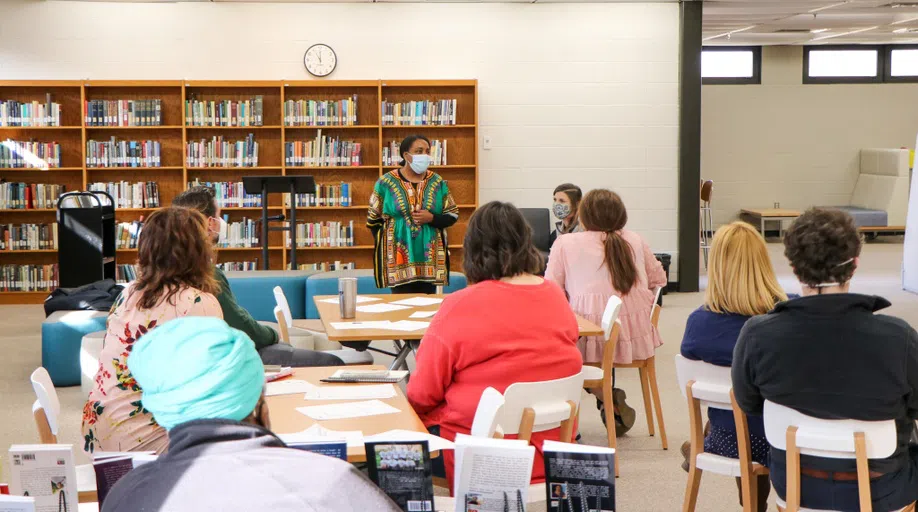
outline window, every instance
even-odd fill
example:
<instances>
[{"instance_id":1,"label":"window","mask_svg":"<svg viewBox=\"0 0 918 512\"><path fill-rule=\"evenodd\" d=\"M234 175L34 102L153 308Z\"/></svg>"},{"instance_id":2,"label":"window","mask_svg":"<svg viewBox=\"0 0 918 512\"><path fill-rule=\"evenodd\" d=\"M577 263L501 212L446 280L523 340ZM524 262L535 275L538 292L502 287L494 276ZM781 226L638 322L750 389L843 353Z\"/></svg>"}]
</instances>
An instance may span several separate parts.
<instances>
[{"instance_id":1,"label":"window","mask_svg":"<svg viewBox=\"0 0 918 512\"><path fill-rule=\"evenodd\" d=\"M897 45L887 47L887 57L886 70L884 79L889 82L918 82L918 47L914 46Z\"/></svg>"},{"instance_id":2,"label":"window","mask_svg":"<svg viewBox=\"0 0 918 512\"><path fill-rule=\"evenodd\" d=\"M803 71L803 83L807 84L832 83L882 83L884 56L879 46L819 46L804 48Z\"/></svg>"},{"instance_id":3,"label":"window","mask_svg":"<svg viewBox=\"0 0 918 512\"><path fill-rule=\"evenodd\" d=\"M702 84L761 84L761 47L706 47L702 49L701 62Z\"/></svg>"}]
</instances>

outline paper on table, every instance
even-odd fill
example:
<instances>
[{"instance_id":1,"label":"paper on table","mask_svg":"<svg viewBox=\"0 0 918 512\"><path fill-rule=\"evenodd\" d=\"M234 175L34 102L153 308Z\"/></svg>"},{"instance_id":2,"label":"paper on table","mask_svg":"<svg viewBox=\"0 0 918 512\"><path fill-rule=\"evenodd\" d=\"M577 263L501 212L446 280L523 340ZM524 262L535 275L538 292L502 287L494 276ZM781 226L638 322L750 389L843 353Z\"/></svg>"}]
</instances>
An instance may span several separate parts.
<instances>
[{"instance_id":1,"label":"paper on table","mask_svg":"<svg viewBox=\"0 0 918 512\"><path fill-rule=\"evenodd\" d=\"M433 316L438 312L436 311L418 311L413 313L412 313L409 318L428 318Z\"/></svg>"},{"instance_id":2,"label":"paper on table","mask_svg":"<svg viewBox=\"0 0 918 512\"><path fill-rule=\"evenodd\" d=\"M391 322L387 327L383 327L383 329L402 331L408 331L406 332L415 331L427 328L431 322L424 322L405 320L401 320L403 321Z\"/></svg>"},{"instance_id":3,"label":"paper on table","mask_svg":"<svg viewBox=\"0 0 918 512\"><path fill-rule=\"evenodd\" d=\"M362 431L338 431L325 428L317 424L315 424L310 427L302 431L288 434L277 434L280 439L286 443L299 443L322 442L344 440L349 447L362 447L364 444L364 439Z\"/></svg>"},{"instance_id":4,"label":"paper on table","mask_svg":"<svg viewBox=\"0 0 918 512\"><path fill-rule=\"evenodd\" d=\"M331 322L332 327L338 330L374 329L386 329L391 322L387 321L369 321L365 322Z\"/></svg>"},{"instance_id":5,"label":"paper on table","mask_svg":"<svg viewBox=\"0 0 918 512\"><path fill-rule=\"evenodd\" d=\"M266 388L265 395L270 396L305 393L317 388L312 384L302 380L282 380L284 381L271 382L267 383Z\"/></svg>"},{"instance_id":6,"label":"paper on table","mask_svg":"<svg viewBox=\"0 0 918 512\"><path fill-rule=\"evenodd\" d=\"M420 432L400 429L396 429L369 436L364 437L365 442L407 441L428 441L429 450L431 452L449 449L453 449L454 445L451 441L425 432Z\"/></svg>"},{"instance_id":7,"label":"paper on table","mask_svg":"<svg viewBox=\"0 0 918 512\"><path fill-rule=\"evenodd\" d=\"M379 304L375 304L364 306L357 306L356 309L358 312L371 313L381 313L395 311L405 309L409 309L409 306L392 305L392 304L381 303Z\"/></svg>"},{"instance_id":8,"label":"paper on table","mask_svg":"<svg viewBox=\"0 0 918 512\"><path fill-rule=\"evenodd\" d=\"M356 303L360 304L361 303L372 302L382 300L375 297L370 297L357 295L356 299ZM325 303L336 304L340 303L338 297L333 297L331 298L323 299L319 301Z\"/></svg>"},{"instance_id":9,"label":"paper on table","mask_svg":"<svg viewBox=\"0 0 918 512\"><path fill-rule=\"evenodd\" d=\"M395 304L409 306L427 306L436 304L440 304L443 300L442 298L418 297L413 297L411 298L404 299L397 301L392 302L389 304Z\"/></svg>"},{"instance_id":10,"label":"paper on table","mask_svg":"<svg viewBox=\"0 0 918 512\"><path fill-rule=\"evenodd\" d=\"M400 412L399 409L378 400L370 400L366 401L316 406L300 407L295 410L315 420L330 420L372 416L396 413Z\"/></svg>"},{"instance_id":11,"label":"paper on table","mask_svg":"<svg viewBox=\"0 0 918 512\"><path fill-rule=\"evenodd\" d=\"M306 392L305 397L306 400L362 400L391 398L396 396L396 392L393 384L380 384L376 385L366 385L356 386L352 385L334 386L315 386Z\"/></svg>"}]
</instances>

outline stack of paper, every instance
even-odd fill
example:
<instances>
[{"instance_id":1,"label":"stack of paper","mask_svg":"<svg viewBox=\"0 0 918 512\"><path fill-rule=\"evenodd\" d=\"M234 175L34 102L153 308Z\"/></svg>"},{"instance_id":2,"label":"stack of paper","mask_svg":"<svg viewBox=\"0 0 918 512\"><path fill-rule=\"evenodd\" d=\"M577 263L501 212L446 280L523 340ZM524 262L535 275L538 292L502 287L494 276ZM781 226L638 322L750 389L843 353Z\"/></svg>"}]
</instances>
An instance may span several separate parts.
<instances>
[{"instance_id":1,"label":"stack of paper","mask_svg":"<svg viewBox=\"0 0 918 512\"><path fill-rule=\"evenodd\" d=\"M438 312L436 311L418 311L411 314L409 318L428 318L433 316Z\"/></svg>"},{"instance_id":2,"label":"stack of paper","mask_svg":"<svg viewBox=\"0 0 918 512\"><path fill-rule=\"evenodd\" d=\"M353 418L398 413L399 409L378 400L370 400L366 401L316 406L300 407L295 410L315 420L331 420Z\"/></svg>"},{"instance_id":3,"label":"stack of paper","mask_svg":"<svg viewBox=\"0 0 918 512\"><path fill-rule=\"evenodd\" d=\"M382 399L392 398L396 396L396 392L393 384L379 384L377 385L364 385L358 386L348 385L326 386L312 386L312 389L306 391L305 400L359 400Z\"/></svg>"},{"instance_id":4,"label":"stack of paper","mask_svg":"<svg viewBox=\"0 0 918 512\"><path fill-rule=\"evenodd\" d=\"M271 396L306 393L316 388L313 384L302 380L297 380L293 379L267 383L265 394L267 396Z\"/></svg>"}]
</instances>

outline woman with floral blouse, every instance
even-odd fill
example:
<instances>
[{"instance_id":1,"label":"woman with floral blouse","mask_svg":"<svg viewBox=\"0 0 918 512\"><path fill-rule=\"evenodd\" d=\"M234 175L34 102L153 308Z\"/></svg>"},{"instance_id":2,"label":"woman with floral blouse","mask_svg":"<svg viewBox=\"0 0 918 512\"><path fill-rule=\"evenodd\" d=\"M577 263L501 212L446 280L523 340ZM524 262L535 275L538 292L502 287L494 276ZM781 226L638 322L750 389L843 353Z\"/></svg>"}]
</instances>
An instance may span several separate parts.
<instances>
[{"instance_id":1,"label":"woman with floral blouse","mask_svg":"<svg viewBox=\"0 0 918 512\"><path fill-rule=\"evenodd\" d=\"M166 430L158 425L153 417L141 404L142 391L128 369L127 361L134 343L149 331L173 319L188 316L208 316L222 318L222 310L215 296L219 291L212 269L214 256L203 215L193 210L182 208L166 208L151 214L144 224L138 246L138 279L126 287L114 305L107 322L107 329L94 386L84 407L82 425L84 451L154 451L158 454L167 450L168 442Z\"/></svg>"}]
</instances>

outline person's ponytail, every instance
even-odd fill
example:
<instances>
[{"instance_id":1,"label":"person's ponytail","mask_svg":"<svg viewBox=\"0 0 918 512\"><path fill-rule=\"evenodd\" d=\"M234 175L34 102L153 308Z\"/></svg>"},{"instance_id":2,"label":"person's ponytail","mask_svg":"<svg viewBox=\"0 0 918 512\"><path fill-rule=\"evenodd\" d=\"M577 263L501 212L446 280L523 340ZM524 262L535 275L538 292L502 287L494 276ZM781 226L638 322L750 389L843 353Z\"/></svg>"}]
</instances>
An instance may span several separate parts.
<instances>
[{"instance_id":1,"label":"person's ponytail","mask_svg":"<svg viewBox=\"0 0 918 512\"><path fill-rule=\"evenodd\" d=\"M628 294L637 280L637 270L630 244L617 231L607 232L604 242L604 258L606 266L609 270L614 289L621 293L623 296Z\"/></svg>"},{"instance_id":2,"label":"person's ponytail","mask_svg":"<svg viewBox=\"0 0 918 512\"><path fill-rule=\"evenodd\" d=\"M581 223L587 231L599 231L605 233L604 242L604 263L610 275L613 287L622 295L628 295L638 279L638 273L632 248L628 242L622 237L621 232L627 222L627 211L619 195L607 189L595 189L585 195L579 210Z\"/></svg>"}]
</instances>

